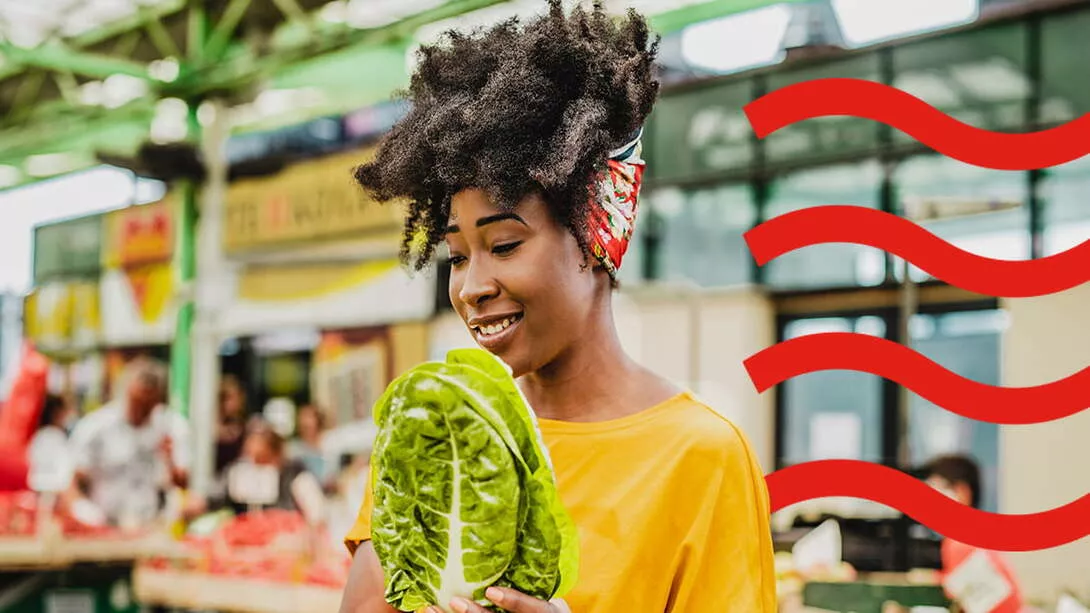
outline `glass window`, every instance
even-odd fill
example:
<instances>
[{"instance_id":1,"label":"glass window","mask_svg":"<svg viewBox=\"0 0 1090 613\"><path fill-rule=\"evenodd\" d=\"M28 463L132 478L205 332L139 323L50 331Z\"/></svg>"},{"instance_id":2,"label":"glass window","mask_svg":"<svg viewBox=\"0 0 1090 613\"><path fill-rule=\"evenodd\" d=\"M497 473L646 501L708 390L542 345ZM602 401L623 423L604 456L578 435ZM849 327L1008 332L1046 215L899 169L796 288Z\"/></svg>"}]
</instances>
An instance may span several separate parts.
<instances>
[{"instance_id":1,"label":"glass window","mask_svg":"<svg viewBox=\"0 0 1090 613\"><path fill-rule=\"evenodd\" d=\"M933 38L895 48L893 52L895 75L893 86L918 97L935 107L973 126L994 130L1017 130L1025 125L1025 108L1031 93L1031 85L1026 73L1026 28L1021 22ZM894 141L909 142L911 138L894 129Z\"/></svg>"},{"instance_id":2,"label":"glass window","mask_svg":"<svg viewBox=\"0 0 1090 613\"><path fill-rule=\"evenodd\" d=\"M782 289L806 289L845 286L873 286L881 284L885 277L885 256L880 250L849 244L827 244L811 246L784 255L766 264L765 280L768 285ZM765 217L769 219L789 212L820 205L853 205L878 209L882 174L881 165L873 160L862 163L818 168L787 175L773 182Z\"/></svg>"},{"instance_id":3,"label":"glass window","mask_svg":"<svg viewBox=\"0 0 1090 613\"><path fill-rule=\"evenodd\" d=\"M710 188L688 191L672 188L660 189L648 194L648 201L657 221L658 249L657 278L669 281L691 281L703 286L727 286L747 283L751 280L753 267L752 260L742 235L753 226L757 217L750 187L744 184L730 184Z\"/></svg>"},{"instance_id":4,"label":"glass window","mask_svg":"<svg viewBox=\"0 0 1090 613\"><path fill-rule=\"evenodd\" d=\"M911 345L914 350L953 372L970 380L989 385L1000 385L1000 360L1002 335L1008 323L1006 312L996 310L986 310L914 316L910 324ZM968 454L980 464L982 472L982 505L985 510L996 511L998 498L997 485L999 426L962 417L910 392L908 423L908 441L910 462L917 467L938 455L952 453Z\"/></svg>"},{"instance_id":5,"label":"glass window","mask_svg":"<svg viewBox=\"0 0 1090 613\"><path fill-rule=\"evenodd\" d=\"M779 387L783 405L782 423L778 425L782 433L782 448L779 453L782 466L823 459L856 459L872 462L881 462L883 458L883 379L870 374L852 371L833 370L810 373L787 380ZM887 330L885 320L875 316L799 319L787 323L784 329L785 340L811 334L831 332L849 332L884 337Z\"/></svg>"},{"instance_id":6,"label":"glass window","mask_svg":"<svg viewBox=\"0 0 1090 613\"><path fill-rule=\"evenodd\" d=\"M1070 249L1081 243L1090 239L1090 155L1073 162L1047 170L1045 180L1041 192L1043 203L1044 233L1044 255L1051 255Z\"/></svg>"},{"instance_id":7,"label":"glass window","mask_svg":"<svg viewBox=\"0 0 1090 613\"><path fill-rule=\"evenodd\" d=\"M996 259L1017 260L1029 259L1031 254L1030 243L1028 193L1026 174L981 168L937 155L924 155L907 160L896 169L894 176L900 214L907 216L945 240L971 253ZM912 277L918 281L928 279L927 274L912 266ZM897 263L893 273L901 279L901 259L894 258Z\"/></svg>"},{"instance_id":8,"label":"glass window","mask_svg":"<svg viewBox=\"0 0 1090 613\"><path fill-rule=\"evenodd\" d=\"M648 161L647 174L649 182L675 181L709 176L723 171L748 167L753 162L752 129L742 110L753 98L753 85L750 79L702 86L664 95L656 106L647 127L645 155Z\"/></svg>"},{"instance_id":9,"label":"glass window","mask_svg":"<svg viewBox=\"0 0 1090 613\"><path fill-rule=\"evenodd\" d=\"M816 118L784 127L765 138L766 156L769 162L778 162L792 160L812 160L834 156L869 151L877 146L879 124L865 119L835 116ZM799 70L773 73L769 78L769 90L774 91L796 83L825 78L852 78L880 81L878 54L869 54L839 61L824 63Z\"/></svg>"},{"instance_id":10,"label":"glass window","mask_svg":"<svg viewBox=\"0 0 1090 613\"><path fill-rule=\"evenodd\" d=\"M1045 18L1042 25L1041 45L1042 95L1041 119L1047 123L1061 123L1069 121L1090 110L1090 79L1086 78L1086 58L1090 56L1090 10L1084 9L1077 11L1067 12Z\"/></svg>"}]
</instances>

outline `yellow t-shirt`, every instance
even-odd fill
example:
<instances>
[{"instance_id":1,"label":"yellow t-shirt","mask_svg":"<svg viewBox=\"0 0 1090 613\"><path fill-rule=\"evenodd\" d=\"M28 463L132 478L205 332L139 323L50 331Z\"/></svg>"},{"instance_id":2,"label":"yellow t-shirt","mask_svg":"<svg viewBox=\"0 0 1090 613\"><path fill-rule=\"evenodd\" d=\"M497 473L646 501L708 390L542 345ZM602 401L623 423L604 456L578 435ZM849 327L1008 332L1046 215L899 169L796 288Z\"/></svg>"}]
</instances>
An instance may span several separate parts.
<instances>
[{"instance_id":1,"label":"yellow t-shirt","mask_svg":"<svg viewBox=\"0 0 1090 613\"><path fill-rule=\"evenodd\" d=\"M763 474L744 435L732 423L686 392L639 413L606 422L581 423L539 420L541 432L554 464L560 494L579 531L581 543L579 577L576 587L564 598L574 613L773 613L777 610L768 496ZM351 550L370 537L371 495L369 487L356 524L345 539Z\"/></svg>"}]
</instances>

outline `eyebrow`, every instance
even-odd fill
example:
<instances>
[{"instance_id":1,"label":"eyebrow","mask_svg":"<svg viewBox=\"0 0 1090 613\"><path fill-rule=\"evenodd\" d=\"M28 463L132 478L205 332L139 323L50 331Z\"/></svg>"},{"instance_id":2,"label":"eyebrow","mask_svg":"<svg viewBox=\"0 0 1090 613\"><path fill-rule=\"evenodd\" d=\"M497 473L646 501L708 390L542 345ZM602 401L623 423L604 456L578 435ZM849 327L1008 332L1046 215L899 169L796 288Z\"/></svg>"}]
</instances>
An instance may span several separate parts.
<instances>
[{"instance_id":1,"label":"eyebrow","mask_svg":"<svg viewBox=\"0 0 1090 613\"><path fill-rule=\"evenodd\" d=\"M513 213L500 213L498 214L482 217L477 220L475 224L478 228L494 223L507 220L512 220L524 225L528 225L521 217ZM446 234L456 233L460 232L459 226L453 224L446 227Z\"/></svg>"}]
</instances>

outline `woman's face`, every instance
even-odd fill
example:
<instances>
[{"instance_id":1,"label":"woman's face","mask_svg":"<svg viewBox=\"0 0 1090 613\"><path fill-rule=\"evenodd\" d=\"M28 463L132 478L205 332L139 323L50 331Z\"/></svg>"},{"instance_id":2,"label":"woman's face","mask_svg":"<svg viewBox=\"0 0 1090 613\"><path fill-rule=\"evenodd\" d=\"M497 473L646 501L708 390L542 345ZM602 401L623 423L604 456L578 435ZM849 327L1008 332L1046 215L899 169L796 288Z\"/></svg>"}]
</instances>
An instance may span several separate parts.
<instances>
[{"instance_id":1,"label":"woman's face","mask_svg":"<svg viewBox=\"0 0 1090 613\"><path fill-rule=\"evenodd\" d=\"M315 409L311 408L305 408L299 411L297 418L297 431L302 438L308 438L316 436L320 433L320 429L319 419Z\"/></svg>"},{"instance_id":2,"label":"woman's face","mask_svg":"<svg viewBox=\"0 0 1090 613\"><path fill-rule=\"evenodd\" d=\"M266 436L260 433L251 433L245 438L243 449L243 456L250 461L259 465L273 465L278 463L279 458Z\"/></svg>"},{"instance_id":3,"label":"woman's face","mask_svg":"<svg viewBox=\"0 0 1090 613\"><path fill-rule=\"evenodd\" d=\"M507 363L518 377L548 365L581 338L596 307L595 300L600 284L609 282L605 274L595 274L571 233L553 219L540 195L527 196L511 213L502 213L482 190L467 189L454 196L446 236L451 258L450 299L479 345Z\"/></svg>"}]
</instances>

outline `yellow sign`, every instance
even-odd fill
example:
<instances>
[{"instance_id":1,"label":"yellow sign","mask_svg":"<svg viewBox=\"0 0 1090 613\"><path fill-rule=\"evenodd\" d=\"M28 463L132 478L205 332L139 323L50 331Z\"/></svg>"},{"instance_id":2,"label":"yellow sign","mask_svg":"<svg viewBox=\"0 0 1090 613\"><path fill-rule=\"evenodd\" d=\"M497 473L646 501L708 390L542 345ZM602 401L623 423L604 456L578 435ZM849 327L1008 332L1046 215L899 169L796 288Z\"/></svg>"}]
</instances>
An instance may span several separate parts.
<instances>
[{"instance_id":1,"label":"yellow sign","mask_svg":"<svg viewBox=\"0 0 1090 613\"><path fill-rule=\"evenodd\" d=\"M287 266L248 267L243 273L239 282L239 298L257 302L301 301L327 296L353 287L357 287L396 269L399 265L398 260L377 260L359 263L329 264L299 264Z\"/></svg>"},{"instance_id":2,"label":"yellow sign","mask_svg":"<svg viewBox=\"0 0 1090 613\"><path fill-rule=\"evenodd\" d=\"M170 261L173 255L175 230L174 221L173 199L169 197L165 200L150 204L134 206L108 213L105 217L105 228L103 244L103 265L107 268L121 268Z\"/></svg>"},{"instance_id":3,"label":"yellow sign","mask_svg":"<svg viewBox=\"0 0 1090 613\"><path fill-rule=\"evenodd\" d=\"M148 324L156 322L163 314L172 297L174 286L174 278L173 271L169 263L161 263L136 268L126 269L124 274L132 294L133 301L142 320Z\"/></svg>"},{"instance_id":4,"label":"yellow sign","mask_svg":"<svg viewBox=\"0 0 1090 613\"><path fill-rule=\"evenodd\" d=\"M375 203L354 180L351 170L373 156L373 149L331 156L294 165L270 178L242 180L232 185L227 194L224 215L224 250L227 254L278 247L294 243L310 243L354 236L399 227L403 218L403 208L395 203Z\"/></svg>"},{"instance_id":5,"label":"yellow sign","mask_svg":"<svg viewBox=\"0 0 1090 613\"><path fill-rule=\"evenodd\" d=\"M101 329L99 305L99 288L97 283L88 281L48 283L33 290L26 298L24 304L24 334L45 352L67 351L94 346L99 340Z\"/></svg>"}]
</instances>

